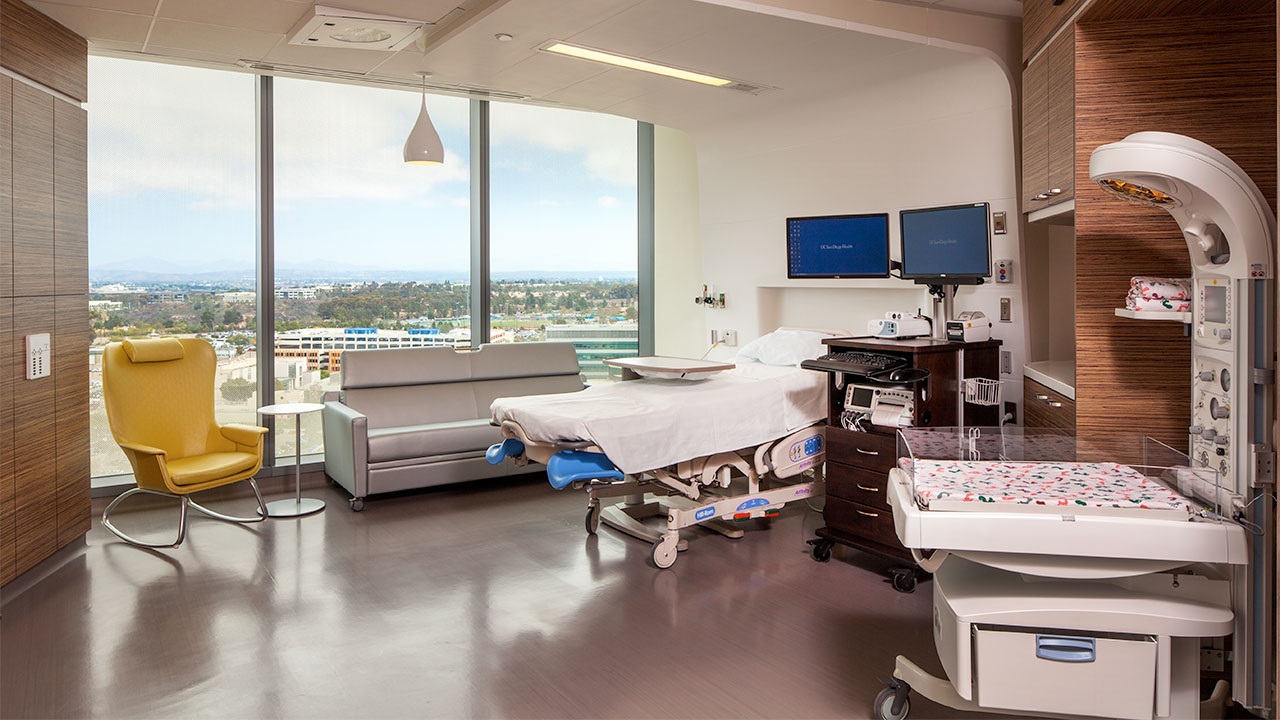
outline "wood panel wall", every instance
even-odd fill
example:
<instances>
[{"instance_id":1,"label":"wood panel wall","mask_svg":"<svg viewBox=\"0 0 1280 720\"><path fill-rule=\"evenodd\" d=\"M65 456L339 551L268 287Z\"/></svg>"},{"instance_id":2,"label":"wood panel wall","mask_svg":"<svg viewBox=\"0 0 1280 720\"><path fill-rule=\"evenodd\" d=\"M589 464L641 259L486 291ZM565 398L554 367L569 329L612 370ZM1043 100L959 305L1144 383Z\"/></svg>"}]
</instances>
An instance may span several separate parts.
<instances>
[{"instance_id":1,"label":"wood panel wall","mask_svg":"<svg viewBox=\"0 0 1280 720\"><path fill-rule=\"evenodd\" d=\"M87 116L84 109L50 92L84 98L86 57L85 41L16 0L0 0L0 65L32 82L0 76L0 247L0 585L8 582L83 535L90 528L90 489L88 395L88 358L89 336L87 256ZM25 336L36 333L51 334L51 377L26 380Z\"/></svg>"},{"instance_id":2,"label":"wood panel wall","mask_svg":"<svg viewBox=\"0 0 1280 720\"><path fill-rule=\"evenodd\" d=\"M1181 324L1117 318L1112 309L1123 306L1131 275L1189 276L1190 268L1185 242L1177 225L1163 210L1135 207L1107 196L1089 180L1088 165L1092 149L1139 131L1156 130L1185 134L1214 146L1236 161L1253 179L1276 208L1276 19L1270 12L1261 16L1160 18L1101 22L1082 21L1075 27L1076 57L1076 378L1077 424L1080 435L1094 439L1149 435L1176 447L1186 446L1190 398L1190 342ZM1127 461L1141 461L1131 452Z\"/></svg>"}]
</instances>

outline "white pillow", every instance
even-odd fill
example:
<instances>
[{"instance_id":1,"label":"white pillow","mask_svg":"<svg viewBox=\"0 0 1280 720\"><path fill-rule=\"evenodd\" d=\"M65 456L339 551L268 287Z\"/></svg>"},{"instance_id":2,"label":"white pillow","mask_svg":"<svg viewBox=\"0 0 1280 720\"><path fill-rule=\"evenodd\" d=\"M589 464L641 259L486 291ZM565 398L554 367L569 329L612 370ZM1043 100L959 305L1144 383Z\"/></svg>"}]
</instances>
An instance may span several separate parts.
<instances>
[{"instance_id":1,"label":"white pillow","mask_svg":"<svg viewBox=\"0 0 1280 720\"><path fill-rule=\"evenodd\" d=\"M817 358L828 350L820 340L831 336L821 332L797 330L784 330L780 329L760 337L744 346L738 351L736 362L757 362L770 365L785 366L798 366L802 360Z\"/></svg>"}]
</instances>

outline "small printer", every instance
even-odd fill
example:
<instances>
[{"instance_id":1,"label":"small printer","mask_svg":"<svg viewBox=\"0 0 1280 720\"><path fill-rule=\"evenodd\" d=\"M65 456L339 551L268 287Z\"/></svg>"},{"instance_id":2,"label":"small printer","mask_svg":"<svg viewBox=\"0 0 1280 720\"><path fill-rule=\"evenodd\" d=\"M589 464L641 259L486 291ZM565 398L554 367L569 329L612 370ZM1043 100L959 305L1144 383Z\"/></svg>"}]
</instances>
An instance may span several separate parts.
<instances>
[{"instance_id":1,"label":"small printer","mask_svg":"<svg viewBox=\"0 0 1280 720\"><path fill-rule=\"evenodd\" d=\"M916 314L900 312L888 312L884 318L868 321L868 334L874 337L885 338L897 338L901 339L918 337L931 335L932 329L931 324L928 319Z\"/></svg>"},{"instance_id":2,"label":"small printer","mask_svg":"<svg viewBox=\"0 0 1280 720\"><path fill-rule=\"evenodd\" d=\"M982 311L966 311L960 313L954 320L946 321L946 340L954 342L975 342L989 340L991 336L991 323Z\"/></svg>"}]
</instances>

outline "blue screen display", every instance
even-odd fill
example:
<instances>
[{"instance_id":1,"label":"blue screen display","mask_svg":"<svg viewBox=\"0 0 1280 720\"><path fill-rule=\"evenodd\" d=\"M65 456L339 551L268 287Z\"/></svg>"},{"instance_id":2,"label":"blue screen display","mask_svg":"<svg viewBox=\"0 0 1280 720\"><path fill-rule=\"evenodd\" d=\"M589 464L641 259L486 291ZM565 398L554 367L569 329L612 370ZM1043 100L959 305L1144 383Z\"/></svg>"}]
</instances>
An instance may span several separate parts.
<instances>
[{"instance_id":1,"label":"blue screen display","mask_svg":"<svg viewBox=\"0 0 1280 720\"><path fill-rule=\"evenodd\" d=\"M788 278L880 278L889 276L889 254L888 213L877 214L792 218L787 218Z\"/></svg>"},{"instance_id":2,"label":"blue screen display","mask_svg":"<svg viewBox=\"0 0 1280 720\"><path fill-rule=\"evenodd\" d=\"M981 204L901 211L902 277L907 278L982 278L991 276L988 213L988 204Z\"/></svg>"}]
</instances>

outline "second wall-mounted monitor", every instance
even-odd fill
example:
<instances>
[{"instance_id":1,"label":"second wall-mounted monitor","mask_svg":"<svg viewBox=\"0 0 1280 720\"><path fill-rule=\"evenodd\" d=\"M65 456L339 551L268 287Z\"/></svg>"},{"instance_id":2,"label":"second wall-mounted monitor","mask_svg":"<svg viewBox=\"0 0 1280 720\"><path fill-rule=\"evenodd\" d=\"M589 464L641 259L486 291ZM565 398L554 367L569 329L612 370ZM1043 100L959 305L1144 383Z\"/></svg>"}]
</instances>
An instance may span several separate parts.
<instances>
[{"instance_id":1,"label":"second wall-mounted monitor","mask_svg":"<svg viewBox=\"0 0 1280 720\"><path fill-rule=\"evenodd\" d=\"M889 238L887 213L787 218L788 278L889 278Z\"/></svg>"},{"instance_id":2,"label":"second wall-mounted monitor","mask_svg":"<svg viewBox=\"0 0 1280 720\"><path fill-rule=\"evenodd\" d=\"M978 284L991 275L989 217L989 207L986 202L964 205L900 211L902 278L924 283L944 285L965 284Z\"/></svg>"}]
</instances>

